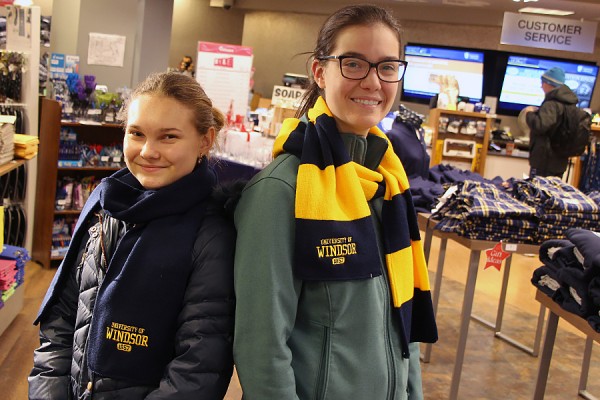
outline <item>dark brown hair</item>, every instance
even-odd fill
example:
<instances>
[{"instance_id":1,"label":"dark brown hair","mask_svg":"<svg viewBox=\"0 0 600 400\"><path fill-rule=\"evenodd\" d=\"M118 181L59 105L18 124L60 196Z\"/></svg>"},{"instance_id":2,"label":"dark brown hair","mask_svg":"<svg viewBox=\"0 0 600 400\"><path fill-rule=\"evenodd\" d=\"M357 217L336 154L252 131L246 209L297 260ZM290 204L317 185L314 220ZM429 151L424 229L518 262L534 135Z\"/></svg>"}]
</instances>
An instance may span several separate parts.
<instances>
[{"instance_id":1,"label":"dark brown hair","mask_svg":"<svg viewBox=\"0 0 600 400\"><path fill-rule=\"evenodd\" d=\"M338 34L344 29L353 26L365 26L377 24L384 24L397 34L398 42L402 44L402 30L398 21L394 18L390 12L385 9L375 5L367 4L360 5L351 5L340 9L333 14L329 16L320 29L314 51L310 55L309 62L320 57L331 55L331 51L335 48ZM321 90L311 75L311 81L307 90L296 113L296 117L302 116L313 106L317 99L321 94Z\"/></svg>"},{"instance_id":2,"label":"dark brown hair","mask_svg":"<svg viewBox=\"0 0 600 400\"><path fill-rule=\"evenodd\" d=\"M118 120L126 124L129 106L133 100L142 95L159 95L174 99L192 111L194 116L194 122L195 127L200 134L206 134L210 127L214 127L217 135L222 128L225 122L225 117L219 110L213 107L212 102L200 85L195 79L187 75L176 72L164 72L151 74L135 88L128 99L126 99L117 116Z\"/></svg>"}]
</instances>

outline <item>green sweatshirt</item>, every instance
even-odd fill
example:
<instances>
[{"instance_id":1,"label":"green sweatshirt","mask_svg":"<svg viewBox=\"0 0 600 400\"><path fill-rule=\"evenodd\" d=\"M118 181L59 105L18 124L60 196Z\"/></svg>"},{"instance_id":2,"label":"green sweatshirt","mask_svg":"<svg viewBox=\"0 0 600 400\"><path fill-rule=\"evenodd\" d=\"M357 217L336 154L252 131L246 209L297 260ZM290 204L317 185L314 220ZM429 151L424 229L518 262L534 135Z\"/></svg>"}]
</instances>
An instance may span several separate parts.
<instances>
[{"instance_id":1,"label":"green sweatshirt","mask_svg":"<svg viewBox=\"0 0 600 400\"><path fill-rule=\"evenodd\" d=\"M399 332L399 319L392 309L387 272L381 256L382 275L369 279L338 281L300 281L293 274L295 184L300 159L284 153L252 179L245 188L234 215L238 233L235 260L236 319L235 324L234 357L245 400L325 399L330 400L381 400L422 399L419 343L410 344L410 358L403 358ZM366 160L381 160L381 146L367 146L367 139L353 135L342 135L353 160L362 164ZM382 198L371 201L372 219L379 237L381 233L380 217Z\"/></svg>"}]
</instances>

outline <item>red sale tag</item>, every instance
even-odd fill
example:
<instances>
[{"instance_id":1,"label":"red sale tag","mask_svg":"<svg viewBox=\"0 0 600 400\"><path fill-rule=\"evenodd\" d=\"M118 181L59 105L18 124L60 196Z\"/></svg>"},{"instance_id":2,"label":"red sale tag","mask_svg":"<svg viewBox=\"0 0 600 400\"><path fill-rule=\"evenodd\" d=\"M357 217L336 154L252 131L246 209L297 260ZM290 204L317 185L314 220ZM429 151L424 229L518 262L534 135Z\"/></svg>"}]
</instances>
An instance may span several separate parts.
<instances>
[{"instance_id":1,"label":"red sale tag","mask_svg":"<svg viewBox=\"0 0 600 400\"><path fill-rule=\"evenodd\" d=\"M505 252L502 248L502 242L500 242L495 245L495 247L485 251L487 256L486 263L484 269L491 267L495 267L499 272L501 268L502 261L510 256L510 252Z\"/></svg>"}]
</instances>

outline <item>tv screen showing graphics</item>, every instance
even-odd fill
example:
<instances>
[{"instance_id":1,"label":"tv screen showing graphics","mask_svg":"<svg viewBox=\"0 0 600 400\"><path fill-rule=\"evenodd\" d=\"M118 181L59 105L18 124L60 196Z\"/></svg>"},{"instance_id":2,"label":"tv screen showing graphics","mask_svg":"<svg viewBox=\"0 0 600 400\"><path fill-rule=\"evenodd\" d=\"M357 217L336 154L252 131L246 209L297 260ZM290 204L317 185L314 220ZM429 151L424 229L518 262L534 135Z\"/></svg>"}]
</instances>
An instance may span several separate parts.
<instances>
[{"instance_id":1,"label":"tv screen showing graphics","mask_svg":"<svg viewBox=\"0 0 600 400\"><path fill-rule=\"evenodd\" d=\"M514 114L529 105L538 106L542 103L545 95L541 87L541 75L548 69L552 67L561 67L565 72L565 84L572 89L579 99L578 107L589 107L598 73L598 66L590 62L551 59L518 55L509 55L500 92L498 108L500 113L505 112L509 114Z\"/></svg>"},{"instance_id":2,"label":"tv screen showing graphics","mask_svg":"<svg viewBox=\"0 0 600 400\"><path fill-rule=\"evenodd\" d=\"M472 102L481 101L482 97L484 66L484 52L470 49L453 47L442 47L426 45L409 44L405 45L405 58L409 63L403 81L402 100L423 103L428 103L430 98L443 91L450 86L458 89L458 96L467 97Z\"/></svg>"}]
</instances>

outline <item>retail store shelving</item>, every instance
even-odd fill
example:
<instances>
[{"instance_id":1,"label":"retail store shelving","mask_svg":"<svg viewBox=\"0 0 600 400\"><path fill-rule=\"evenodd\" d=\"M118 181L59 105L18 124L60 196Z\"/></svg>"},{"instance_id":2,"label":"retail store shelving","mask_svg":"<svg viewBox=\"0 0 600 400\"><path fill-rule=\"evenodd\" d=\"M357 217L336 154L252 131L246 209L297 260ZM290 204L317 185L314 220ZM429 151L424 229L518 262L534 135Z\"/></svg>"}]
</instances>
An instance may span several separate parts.
<instances>
[{"instance_id":1,"label":"retail store shelving","mask_svg":"<svg viewBox=\"0 0 600 400\"><path fill-rule=\"evenodd\" d=\"M433 131L431 145L432 152L431 159L431 166L441 163L451 163L470 164L473 171L483 175L488 148L489 138L493 120L493 116L481 113L440 109L436 108L430 110L429 123ZM455 121L455 127L459 132L452 132L448 128L451 121ZM474 133L471 129L476 129L479 133ZM464 133L468 128L470 134ZM469 121L474 123L469 125Z\"/></svg>"},{"instance_id":2,"label":"retail store shelving","mask_svg":"<svg viewBox=\"0 0 600 400\"><path fill-rule=\"evenodd\" d=\"M8 326L22 309L24 298L23 284L16 288L14 293L11 297L7 299L2 308L0 308L0 335ZM0 176L4 175L26 163L26 160L14 160L6 164L0 165Z\"/></svg>"},{"instance_id":3,"label":"retail store shelving","mask_svg":"<svg viewBox=\"0 0 600 400\"><path fill-rule=\"evenodd\" d=\"M99 179L109 175L119 169L115 167L58 167L59 153L59 140L61 129L68 127L77 133L79 142L107 145L122 143L123 133L122 127L118 124L69 122L61 121L61 106L59 102L48 99L41 99L40 128L40 152L38 156L38 166L37 195L34 219L34 229L35 233L33 241L32 259L45 267L50 267L52 263L60 261L63 256L52 256L52 232L55 218L64 218L70 221L76 220L79 215L80 210L56 210L55 203L57 187L57 182L63 177L70 176L78 179L89 176L93 176Z\"/></svg>"},{"instance_id":4,"label":"retail store shelving","mask_svg":"<svg viewBox=\"0 0 600 400\"><path fill-rule=\"evenodd\" d=\"M579 187L582 172L582 168L581 157L572 157L573 165L573 177L571 181L574 187ZM594 136L596 141L600 141L600 125L592 125L592 133Z\"/></svg>"}]
</instances>

